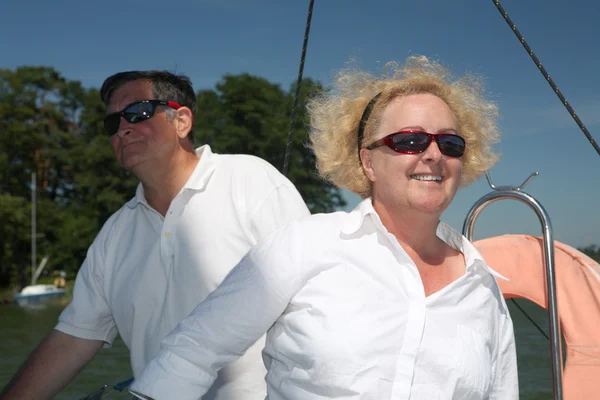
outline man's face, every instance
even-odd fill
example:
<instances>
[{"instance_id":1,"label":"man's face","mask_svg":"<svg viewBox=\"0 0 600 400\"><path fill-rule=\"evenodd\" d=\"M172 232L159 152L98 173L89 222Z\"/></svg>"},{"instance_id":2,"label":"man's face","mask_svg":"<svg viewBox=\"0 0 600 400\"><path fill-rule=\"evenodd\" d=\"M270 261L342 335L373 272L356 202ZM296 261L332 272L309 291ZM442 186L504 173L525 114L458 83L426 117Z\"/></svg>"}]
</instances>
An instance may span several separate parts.
<instances>
[{"instance_id":1,"label":"man's face","mask_svg":"<svg viewBox=\"0 0 600 400\"><path fill-rule=\"evenodd\" d=\"M151 167L166 156L177 147L178 137L172 124L168 119L164 107L159 106L152 117L144 121L136 123L129 123L124 118L120 119L119 129L111 137L111 142L114 153L122 166L133 171L137 175L137 170L145 165ZM107 113L119 112L135 101L150 100L155 100L150 82L140 80L126 83L114 92L107 107Z\"/></svg>"}]
</instances>

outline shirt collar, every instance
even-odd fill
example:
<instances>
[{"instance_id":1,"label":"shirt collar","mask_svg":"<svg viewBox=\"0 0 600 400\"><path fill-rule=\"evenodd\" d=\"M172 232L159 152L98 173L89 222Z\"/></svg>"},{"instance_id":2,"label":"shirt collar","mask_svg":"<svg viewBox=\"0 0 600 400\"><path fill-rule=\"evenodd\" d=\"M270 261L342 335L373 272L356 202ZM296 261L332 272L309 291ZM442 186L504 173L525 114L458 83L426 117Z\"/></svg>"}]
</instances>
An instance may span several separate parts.
<instances>
[{"instance_id":1,"label":"shirt collar","mask_svg":"<svg viewBox=\"0 0 600 400\"><path fill-rule=\"evenodd\" d=\"M373 207L371 198L365 198L349 213L346 216L342 223L340 228L340 232L344 234L351 235L355 233L363 226L364 220L367 215L373 214L378 217L376 212Z\"/></svg>"},{"instance_id":2,"label":"shirt collar","mask_svg":"<svg viewBox=\"0 0 600 400\"><path fill-rule=\"evenodd\" d=\"M474 245L461 234L446 223L439 221L436 232L437 236L456 250L462 253L465 259L466 268L467 272L475 267L480 267L484 269L494 276L508 281L508 279L487 265ZM374 224L381 230L387 231L381 222L378 215L373 206L371 198L365 198L349 213L347 214L340 227L340 232L347 235L352 235L359 231L369 214L379 222Z\"/></svg>"},{"instance_id":3,"label":"shirt collar","mask_svg":"<svg viewBox=\"0 0 600 400\"><path fill-rule=\"evenodd\" d=\"M205 189L216 167L216 160L218 156L212 152L209 145L203 145L195 150L196 155L199 159L199 161L191 175L184 185L183 189L188 189L200 191Z\"/></svg>"},{"instance_id":4,"label":"shirt collar","mask_svg":"<svg viewBox=\"0 0 600 400\"><path fill-rule=\"evenodd\" d=\"M187 190L201 191L205 189L216 167L216 159L218 155L213 153L209 145L203 145L195 150L195 154L200 159L192 173L184 185L181 191ZM135 196L127 204L128 208L133 208L140 204L149 206L145 197L144 190L142 183L140 182L137 187Z\"/></svg>"},{"instance_id":5,"label":"shirt collar","mask_svg":"<svg viewBox=\"0 0 600 400\"><path fill-rule=\"evenodd\" d=\"M474 245L461 234L446 223L439 221L436 234L441 239L456 250L461 252L465 258L466 270L468 271L476 267L480 267L484 269L494 276L501 279L508 281L508 279L493 269L486 263L481 255Z\"/></svg>"}]
</instances>

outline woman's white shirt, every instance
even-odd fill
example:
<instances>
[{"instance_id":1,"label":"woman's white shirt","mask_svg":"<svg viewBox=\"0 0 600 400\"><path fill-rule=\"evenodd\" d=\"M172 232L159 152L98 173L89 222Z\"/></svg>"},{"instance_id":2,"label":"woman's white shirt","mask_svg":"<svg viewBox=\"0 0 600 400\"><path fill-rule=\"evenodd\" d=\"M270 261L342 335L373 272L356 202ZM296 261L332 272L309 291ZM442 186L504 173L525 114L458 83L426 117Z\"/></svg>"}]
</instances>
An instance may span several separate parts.
<instances>
[{"instance_id":1,"label":"woman's white shirt","mask_svg":"<svg viewBox=\"0 0 600 400\"><path fill-rule=\"evenodd\" d=\"M440 222L436 235L463 254L466 262L465 274L443 289L426 297L418 269L396 240L383 226L369 199L365 199L351 212L314 215L289 224L258 244L226 278L222 284L202 303L163 341L159 355L144 369L131 388L134 395L142 394L158 400L173 398L196 400L210 387L219 369L239 356L268 330L263 356L268 372L266 377L268 396L271 400L348 399L464 399L518 399L518 381L513 326L506 304L494 277L504 278L489 267L472 244L449 226Z\"/></svg>"}]
</instances>

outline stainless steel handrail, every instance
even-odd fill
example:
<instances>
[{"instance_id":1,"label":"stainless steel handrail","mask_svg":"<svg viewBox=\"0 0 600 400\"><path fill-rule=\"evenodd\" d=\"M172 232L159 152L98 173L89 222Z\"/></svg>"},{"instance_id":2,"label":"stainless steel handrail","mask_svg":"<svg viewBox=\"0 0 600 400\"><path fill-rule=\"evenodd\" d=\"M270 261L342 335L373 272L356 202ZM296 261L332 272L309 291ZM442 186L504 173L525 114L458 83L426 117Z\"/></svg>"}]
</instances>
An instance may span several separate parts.
<instances>
[{"instance_id":1,"label":"stainless steel handrail","mask_svg":"<svg viewBox=\"0 0 600 400\"><path fill-rule=\"evenodd\" d=\"M486 170L486 177L490 186L493 190L478 200L473 206L468 213L463 226L463 234L468 240L472 241L475 220L484 208L496 201L504 199L514 199L526 204L535 211L542 225L543 233L544 260L546 281L547 307L549 318L550 342L552 361L553 385L554 400L563 400L562 383L562 355L560 325L558 315L555 274L554 251L554 244L550 219L545 209L536 199L522 190L538 173L531 174L525 182L518 187L506 186L497 187L493 184L490 176Z\"/></svg>"}]
</instances>

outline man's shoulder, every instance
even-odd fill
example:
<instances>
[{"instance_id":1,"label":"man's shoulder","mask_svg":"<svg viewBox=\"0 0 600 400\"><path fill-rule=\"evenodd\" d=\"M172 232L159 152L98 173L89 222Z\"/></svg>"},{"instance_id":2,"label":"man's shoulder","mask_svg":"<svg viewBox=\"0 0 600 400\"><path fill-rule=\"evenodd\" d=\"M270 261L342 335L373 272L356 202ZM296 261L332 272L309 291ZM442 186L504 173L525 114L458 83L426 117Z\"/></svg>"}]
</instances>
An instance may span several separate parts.
<instances>
[{"instance_id":1,"label":"man's shoulder","mask_svg":"<svg viewBox=\"0 0 600 400\"><path fill-rule=\"evenodd\" d=\"M243 174L259 172L263 172L270 175L283 177L283 175L269 162L259 157L246 154L214 154L217 162L217 168L233 174Z\"/></svg>"},{"instance_id":2,"label":"man's shoulder","mask_svg":"<svg viewBox=\"0 0 600 400\"><path fill-rule=\"evenodd\" d=\"M266 194L274 189L283 187L296 189L293 183L285 176L266 160L255 156L242 154L218 154L216 158L216 164L215 175L219 181L229 182L234 191L240 193L255 192Z\"/></svg>"}]
</instances>

